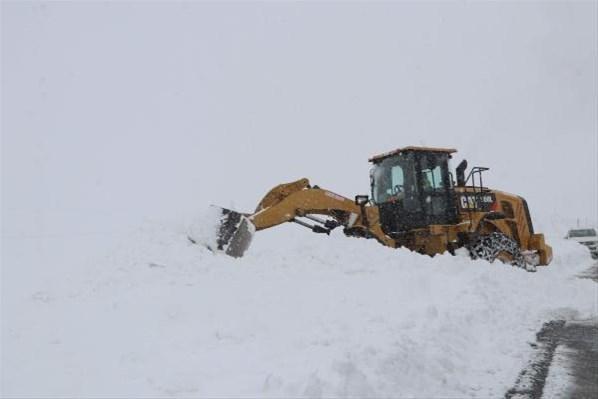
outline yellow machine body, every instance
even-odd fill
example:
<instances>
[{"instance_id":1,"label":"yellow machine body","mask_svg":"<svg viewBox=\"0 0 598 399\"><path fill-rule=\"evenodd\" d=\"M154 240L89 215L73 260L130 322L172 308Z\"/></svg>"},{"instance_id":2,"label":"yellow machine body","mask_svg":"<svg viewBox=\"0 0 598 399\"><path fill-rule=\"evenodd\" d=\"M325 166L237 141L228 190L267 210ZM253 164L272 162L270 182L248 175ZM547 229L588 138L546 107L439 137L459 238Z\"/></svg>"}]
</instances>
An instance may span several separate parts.
<instances>
[{"instance_id":1,"label":"yellow machine body","mask_svg":"<svg viewBox=\"0 0 598 399\"><path fill-rule=\"evenodd\" d=\"M274 187L261 200L253 213L240 214L226 209L227 214L235 214L257 232L287 222L295 222L318 233L329 233L333 228L341 227L347 236L374 238L383 245L395 248L403 247L413 251L432 256L463 247L470 249L473 257L485 257L492 261L496 259L521 266L525 264L535 269L535 265L548 265L552 259L552 248L545 242L543 234L535 233L526 201L519 196L483 187L481 175L488 168L473 168L467 180L464 176L465 165L457 167L457 183L448 167L448 161L455 149L421 147L406 147L370 158L374 166L372 170L372 198L357 195L353 200L311 184L306 178ZM221 236L234 241L240 221L221 229ZM241 243L242 253L226 252L233 256L241 256L249 243ZM406 210L410 200L414 211ZM250 240L252 234L243 234ZM479 184L475 183L478 174Z\"/></svg>"}]
</instances>

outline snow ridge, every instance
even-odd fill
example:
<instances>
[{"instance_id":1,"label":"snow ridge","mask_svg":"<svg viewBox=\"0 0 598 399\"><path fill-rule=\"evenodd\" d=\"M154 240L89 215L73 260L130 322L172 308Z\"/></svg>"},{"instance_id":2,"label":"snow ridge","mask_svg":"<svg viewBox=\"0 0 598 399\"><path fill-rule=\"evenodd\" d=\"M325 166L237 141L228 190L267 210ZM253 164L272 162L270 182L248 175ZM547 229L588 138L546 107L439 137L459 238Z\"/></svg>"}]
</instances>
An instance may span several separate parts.
<instances>
[{"instance_id":1,"label":"snow ridge","mask_svg":"<svg viewBox=\"0 0 598 399\"><path fill-rule=\"evenodd\" d=\"M574 277L591 263L588 253L574 243L553 241L555 259L551 265L532 273L513 267L445 255L431 258L406 251L386 248L371 240L348 238L339 233L326 237L306 235L302 230L278 240L256 234L256 245L240 260L220 255L187 240L188 227L155 223L141 228L108 254L87 264L64 265L64 272L23 297L8 334L4 338L5 356L14 366L3 373L3 394L8 396L197 397L496 397L505 395L532 354L529 343L545 321L595 316L595 283Z\"/></svg>"}]
</instances>

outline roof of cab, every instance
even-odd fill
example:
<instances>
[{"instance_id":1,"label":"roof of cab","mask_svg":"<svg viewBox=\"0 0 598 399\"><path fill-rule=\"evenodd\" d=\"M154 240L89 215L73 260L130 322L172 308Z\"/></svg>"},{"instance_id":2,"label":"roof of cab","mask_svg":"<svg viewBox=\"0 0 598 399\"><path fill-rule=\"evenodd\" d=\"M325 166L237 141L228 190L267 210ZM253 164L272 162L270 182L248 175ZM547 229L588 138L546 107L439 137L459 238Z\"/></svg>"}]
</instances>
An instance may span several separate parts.
<instances>
[{"instance_id":1,"label":"roof of cab","mask_svg":"<svg viewBox=\"0 0 598 399\"><path fill-rule=\"evenodd\" d=\"M408 147L399 148L388 152L373 156L373 157L369 158L369 161L375 163L380 161L391 156L404 152L410 151L433 152L439 152L451 154L457 152L457 149L447 148L426 147L412 146L406 146Z\"/></svg>"}]
</instances>

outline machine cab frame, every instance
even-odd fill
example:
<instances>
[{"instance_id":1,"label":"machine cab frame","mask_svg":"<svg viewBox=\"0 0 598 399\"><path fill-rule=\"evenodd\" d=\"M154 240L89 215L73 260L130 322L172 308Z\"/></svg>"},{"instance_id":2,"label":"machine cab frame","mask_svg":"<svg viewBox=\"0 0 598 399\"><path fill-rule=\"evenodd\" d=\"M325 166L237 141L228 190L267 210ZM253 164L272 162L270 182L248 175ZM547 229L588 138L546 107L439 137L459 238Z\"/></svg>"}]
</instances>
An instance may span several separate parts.
<instances>
[{"instance_id":1,"label":"machine cab frame","mask_svg":"<svg viewBox=\"0 0 598 399\"><path fill-rule=\"evenodd\" d=\"M372 200L379 208L381 226L384 232L391 237L399 235L412 229L421 228L431 225L446 224L455 224L458 220L458 212L455 198L454 185L449 169L449 159L456 150L449 149L418 147L407 147L376 156L370 159L373 164L370 174L371 180Z\"/></svg>"}]
</instances>

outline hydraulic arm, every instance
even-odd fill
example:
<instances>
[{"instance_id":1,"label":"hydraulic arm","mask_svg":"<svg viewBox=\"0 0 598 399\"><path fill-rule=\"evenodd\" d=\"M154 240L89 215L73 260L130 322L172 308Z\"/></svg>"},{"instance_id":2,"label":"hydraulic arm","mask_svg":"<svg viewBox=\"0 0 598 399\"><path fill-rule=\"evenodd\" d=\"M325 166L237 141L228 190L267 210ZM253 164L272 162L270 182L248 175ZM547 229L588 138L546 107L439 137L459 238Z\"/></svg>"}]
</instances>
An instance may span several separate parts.
<instances>
[{"instance_id":1,"label":"hydraulic arm","mask_svg":"<svg viewBox=\"0 0 598 399\"><path fill-rule=\"evenodd\" d=\"M316 186L310 186L308 179L304 178L294 182L277 186L268 192L258 205L254 214L242 214L226 209L222 209L223 219L219 234L218 249L225 250L227 254L236 257L240 257L249 245L254 232L276 226L286 222L292 222L308 228L317 233L324 233L329 234L332 229L342 227L346 235L375 238L388 246L395 247L395 242L384 234L380 227L378 211L376 207L369 206L364 202L360 203ZM307 222L299 218L305 218L316 224ZM327 215L327 219L320 218Z\"/></svg>"}]
</instances>

